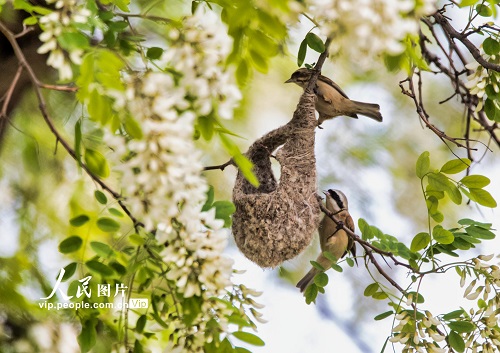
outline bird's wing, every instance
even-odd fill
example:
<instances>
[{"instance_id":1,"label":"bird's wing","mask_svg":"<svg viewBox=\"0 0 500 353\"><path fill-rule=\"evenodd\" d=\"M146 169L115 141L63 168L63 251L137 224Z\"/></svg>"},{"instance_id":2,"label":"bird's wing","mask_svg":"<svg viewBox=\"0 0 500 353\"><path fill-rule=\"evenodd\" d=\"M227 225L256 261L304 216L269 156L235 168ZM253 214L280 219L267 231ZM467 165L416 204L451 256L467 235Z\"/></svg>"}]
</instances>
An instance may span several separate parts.
<instances>
[{"instance_id":1,"label":"bird's wing","mask_svg":"<svg viewBox=\"0 0 500 353\"><path fill-rule=\"evenodd\" d=\"M327 77L321 75L317 78L320 80L333 87L344 97L348 99L350 99L349 98L343 90L337 84Z\"/></svg>"}]
</instances>

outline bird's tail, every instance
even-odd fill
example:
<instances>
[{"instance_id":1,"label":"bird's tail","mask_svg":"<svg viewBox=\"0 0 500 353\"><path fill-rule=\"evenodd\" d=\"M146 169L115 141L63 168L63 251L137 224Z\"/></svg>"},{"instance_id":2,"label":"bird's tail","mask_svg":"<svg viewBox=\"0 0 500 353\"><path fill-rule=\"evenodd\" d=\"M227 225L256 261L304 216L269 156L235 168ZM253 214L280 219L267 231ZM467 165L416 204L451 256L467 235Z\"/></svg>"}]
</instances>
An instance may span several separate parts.
<instances>
[{"instance_id":1,"label":"bird's tail","mask_svg":"<svg viewBox=\"0 0 500 353\"><path fill-rule=\"evenodd\" d=\"M315 268L314 267L297 283L296 287L299 288L300 288L301 293L305 291L308 286L313 282L315 276L319 271Z\"/></svg>"},{"instance_id":2,"label":"bird's tail","mask_svg":"<svg viewBox=\"0 0 500 353\"><path fill-rule=\"evenodd\" d=\"M382 116L380 112L380 106L377 104L367 103L355 101L352 101L354 104L356 108L356 113L362 115L369 117L375 120L380 122L383 120Z\"/></svg>"}]
</instances>

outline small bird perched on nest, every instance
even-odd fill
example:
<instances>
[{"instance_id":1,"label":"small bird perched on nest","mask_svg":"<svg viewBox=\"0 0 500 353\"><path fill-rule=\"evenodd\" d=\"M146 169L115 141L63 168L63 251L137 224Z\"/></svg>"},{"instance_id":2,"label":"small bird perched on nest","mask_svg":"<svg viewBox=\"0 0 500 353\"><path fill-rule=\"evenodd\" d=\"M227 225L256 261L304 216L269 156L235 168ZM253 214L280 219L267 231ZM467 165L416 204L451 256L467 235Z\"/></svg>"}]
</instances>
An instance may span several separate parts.
<instances>
[{"instance_id":1,"label":"small bird perched on nest","mask_svg":"<svg viewBox=\"0 0 500 353\"><path fill-rule=\"evenodd\" d=\"M383 120L380 110L380 106L377 104L367 103L351 100L336 83L323 75L319 75L314 91L317 97L315 107L319 114L318 127L326 120L341 116L347 116L358 119L357 114L366 116L380 122ZM284 83L294 83L305 89L313 71L306 68L300 68L293 73L290 78Z\"/></svg>"},{"instance_id":2,"label":"small bird perched on nest","mask_svg":"<svg viewBox=\"0 0 500 353\"><path fill-rule=\"evenodd\" d=\"M323 255L325 251L331 253L338 260L345 256L349 250L355 257L356 253L355 244L351 237L326 214L322 220L318 228L320 239L321 252L316 261L326 270L332 266L333 262ZM348 211L348 205L346 196L339 190L334 190L330 189L325 193L326 197L326 208L334 214L337 219L349 229L353 232L355 228L353 220ZM321 271L312 266L312 269L298 282L296 286L302 293L314 281L314 277Z\"/></svg>"}]
</instances>

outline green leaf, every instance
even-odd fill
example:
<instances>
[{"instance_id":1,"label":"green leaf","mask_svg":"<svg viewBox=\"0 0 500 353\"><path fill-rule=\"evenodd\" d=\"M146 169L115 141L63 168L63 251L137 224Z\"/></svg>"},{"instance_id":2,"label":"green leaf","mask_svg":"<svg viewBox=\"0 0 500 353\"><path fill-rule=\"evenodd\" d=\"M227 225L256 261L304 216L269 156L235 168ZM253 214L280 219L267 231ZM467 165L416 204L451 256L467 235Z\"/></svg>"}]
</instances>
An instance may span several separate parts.
<instances>
[{"instance_id":1,"label":"green leaf","mask_svg":"<svg viewBox=\"0 0 500 353\"><path fill-rule=\"evenodd\" d=\"M438 211L437 211L435 212L430 214L432 218L435 222L439 223L443 222L444 218L444 214Z\"/></svg>"},{"instance_id":2,"label":"green leaf","mask_svg":"<svg viewBox=\"0 0 500 353\"><path fill-rule=\"evenodd\" d=\"M358 221L358 228L362 234L362 239L365 240L373 239L374 235L369 224L362 218L359 218Z\"/></svg>"},{"instance_id":3,"label":"green leaf","mask_svg":"<svg viewBox=\"0 0 500 353\"><path fill-rule=\"evenodd\" d=\"M452 183L450 183L449 187L450 188L446 190L446 192L452 201L453 202L458 205L460 205L462 201L462 195L458 187Z\"/></svg>"},{"instance_id":4,"label":"green leaf","mask_svg":"<svg viewBox=\"0 0 500 353\"><path fill-rule=\"evenodd\" d=\"M442 319L447 321L449 320L456 319L460 317L464 314L464 310L463 309L459 309L448 313L444 315L443 315Z\"/></svg>"},{"instance_id":5,"label":"green leaf","mask_svg":"<svg viewBox=\"0 0 500 353\"><path fill-rule=\"evenodd\" d=\"M255 346L263 346L266 344L265 343L262 339L255 335L248 332L239 331L231 333L233 336L242 341Z\"/></svg>"},{"instance_id":6,"label":"green leaf","mask_svg":"<svg viewBox=\"0 0 500 353\"><path fill-rule=\"evenodd\" d=\"M127 268L121 264L115 261L113 261L109 263L109 266L117 273L122 276L124 276L127 272Z\"/></svg>"},{"instance_id":7,"label":"green leaf","mask_svg":"<svg viewBox=\"0 0 500 353\"><path fill-rule=\"evenodd\" d=\"M97 89L93 89L90 94L87 106L89 115L92 120L99 122L104 125L109 122L113 115L112 106L112 102L109 97L101 94Z\"/></svg>"},{"instance_id":8,"label":"green leaf","mask_svg":"<svg viewBox=\"0 0 500 353\"><path fill-rule=\"evenodd\" d=\"M66 281L73 276L73 275L76 271L77 265L77 263L73 262L64 267L64 272L65 270L62 280L63 282Z\"/></svg>"},{"instance_id":9,"label":"green leaf","mask_svg":"<svg viewBox=\"0 0 500 353\"><path fill-rule=\"evenodd\" d=\"M111 0L111 3L115 4L119 9L125 12L129 12L130 11L128 5L130 4L130 0Z\"/></svg>"},{"instance_id":10,"label":"green leaf","mask_svg":"<svg viewBox=\"0 0 500 353\"><path fill-rule=\"evenodd\" d=\"M325 251L321 253L323 254L322 255L332 262L335 263L339 260L330 252L326 251Z\"/></svg>"},{"instance_id":11,"label":"green leaf","mask_svg":"<svg viewBox=\"0 0 500 353\"><path fill-rule=\"evenodd\" d=\"M105 194L99 190L96 190L94 193L94 195L97 201L102 204L105 205L107 202L107 198Z\"/></svg>"},{"instance_id":12,"label":"green leaf","mask_svg":"<svg viewBox=\"0 0 500 353\"><path fill-rule=\"evenodd\" d=\"M208 211L212 206L214 199L214 187L211 185L209 185L209 188L207 192L207 196L205 204L203 206L201 211L204 212Z\"/></svg>"},{"instance_id":13,"label":"green leaf","mask_svg":"<svg viewBox=\"0 0 500 353\"><path fill-rule=\"evenodd\" d=\"M304 293L305 298L306 302L308 305L313 302L314 302L317 297L318 293L318 287L313 283L307 287Z\"/></svg>"},{"instance_id":14,"label":"green leaf","mask_svg":"<svg viewBox=\"0 0 500 353\"><path fill-rule=\"evenodd\" d=\"M234 347L234 352L237 353L252 353L251 351L245 348L241 347Z\"/></svg>"},{"instance_id":15,"label":"green leaf","mask_svg":"<svg viewBox=\"0 0 500 353\"><path fill-rule=\"evenodd\" d=\"M487 5L483 4L477 4L475 8L478 14L483 17L490 17L493 13L492 11Z\"/></svg>"},{"instance_id":16,"label":"green leaf","mask_svg":"<svg viewBox=\"0 0 500 353\"><path fill-rule=\"evenodd\" d=\"M75 227L79 227L83 225L89 221L90 217L84 214L82 214L75 217L74 217L69 221L71 225Z\"/></svg>"},{"instance_id":17,"label":"green leaf","mask_svg":"<svg viewBox=\"0 0 500 353\"><path fill-rule=\"evenodd\" d=\"M476 329L476 325L468 321L452 321L454 322L450 322L447 324L451 330L455 331L459 333L467 333L472 332Z\"/></svg>"},{"instance_id":18,"label":"green leaf","mask_svg":"<svg viewBox=\"0 0 500 353\"><path fill-rule=\"evenodd\" d=\"M394 314L395 313L391 310L389 310L374 317L375 322L376 321L379 321L384 319Z\"/></svg>"},{"instance_id":19,"label":"green leaf","mask_svg":"<svg viewBox=\"0 0 500 353\"><path fill-rule=\"evenodd\" d=\"M141 333L144 331L145 326L147 322L147 316L145 315L141 315L137 320L135 330L136 332Z\"/></svg>"},{"instance_id":20,"label":"green leaf","mask_svg":"<svg viewBox=\"0 0 500 353\"><path fill-rule=\"evenodd\" d=\"M106 277L114 275L114 271L108 266L98 261L94 260L90 260L85 263L88 268L88 269L101 275Z\"/></svg>"},{"instance_id":21,"label":"green leaf","mask_svg":"<svg viewBox=\"0 0 500 353\"><path fill-rule=\"evenodd\" d=\"M164 51L162 48L158 47L152 47L148 49L146 55L149 59L154 60L155 60L159 59L162 55Z\"/></svg>"},{"instance_id":22,"label":"green leaf","mask_svg":"<svg viewBox=\"0 0 500 353\"><path fill-rule=\"evenodd\" d=\"M471 200L474 201L483 206L491 208L495 208L497 205L497 203L489 192L483 189L469 188L470 196Z\"/></svg>"},{"instance_id":23,"label":"green leaf","mask_svg":"<svg viewBox=\"0 0 500 353\"><path fill-rule=\"evenodd\" d=\"M107 24L110 29L115 32L123 32L129 27L129 23L126 21L111 21L107 23Z\"/></svg>"},{"instance_id":24,"label":"green leaf","mask_svg":"<svg viewBox=\"0 0 500 353\"><path fill-rule=\"evenodd\" d=\"M442 167L440 171L443 173L448 174L456 174L466 169L470 166L471 162L468 158L463 158L461 159L457 159L451 160L445 163Z\"/></svg>"},{"instance_id":25,"label":"green leaf","mask_svg":"<svg viewBox=\"0 0 500 353\"><path fill-rule=\"evenodd\" d=\"M263 73L267 73L269 68L269 66L267 60L257 51L250 49L249 51L250 57L253 63L255 68L260 72Z\"/></svg>"},{"instance_id":26,"label":"green leaf","mask_svg":"<svg viewBox=\"0 0 500 353\"><path fill-rule=\"evenodd\" d=\"M464 7L474 5L480 0L462 0L460 4L459 3L459 7Z\"/></svg>"},{"instance_id":27,"label":"green leaf","mask_svg":"<svg viewBox=\"0 0 500 353\"><path fill-rule=\"evenodd\" d=\"M215 121L213 118L206 116L200 116L197 120L197 127L199 130L202 136L206 141L210 141L212 138L215 131L214 126L215 128Z\"/></svg>"},{"instance_id":28,"label":"green leaf","mask_svg":"<svg viewBox=\"0 0 500 353\"><path fill-rule=\"evenodd\" d=\"M228 201L217 201L212 204L214 205L212 206L216 208L215 217L215 218L219 219L224 220L224 227L230 227L231 225L231 215L236 211L236 207L235 206L232 202Z\"/></svg>"},{"instance_id":29,"label":"green leaf","mask_svg":"<svg viewBox=\"0 0 500 353\"><path fill-rule=\"evenodd\" d=\"M85 353L91 350L96 343L96 328L98 321L96 318L92 318L82 322L82 328L80 333L78 336L78 341L82 353Z\"/></svg>"},{"instance_id":30,"label":"green leaf","mask_svg":"<svg viewBox=\"0 0 500 353\"><path fill-rule=\"evenodd\" d=\"M450 231L445 229L441 226L440 225L436 225L433 230L433 237L438 243L443 244L449 244L453 243L454 239L454 235Z\"/></svg>"},{"instance_id":31,"label":"green leaf","mask_svg":"<svg viewBox=\"0 0 500 353\"><path fill-rule=\"evenodd\" d=\"M428 176L428 180L430 185L434 190L443 191L447 191L449 188L450 181L449 180L444 174L440 173L430 173L426 176Z\"/></svg>"},{"instance_id":32,"label":"green leaf","mask_svg":"<svg viewBox=\"0 0 500 353\"><path fill-rule=\"evenodd\" d=\"M372 299L373 298L377 300L384 300L388 298L388 295L384 292L377 292L372 295Z\"/></svg>"},{"instance_id":33,"label":"green leaf","mask_svg":"<svg viewBox=\"0 0 500 353\"><path fill-rule=\"evenodd\" d=\"M112 248L107 244L95 241L89 242L91 247L97 255L101 257L106 258L114 254L114 252Z\"/></svg>"},{"instance_id":34,"label":"green leaf","mask_svg":"<svg viewBox=\"0 0 500 353\"><path fill-rule=\"evenodd\" d=\"M120 226L120 224L116 221L115 220L108 217L102 217L97 220L97 227L101 230L105 232L115 232L119 230Z\"/></svg>"},{"instance_id":35,"label":"green leaf","mask_svg":"<svg viewBox=\"0 0 500 353\"><path fill-rule=\"evenodd\" d=\"M143 134L142 129L139 123L134 119L130 117L128 117L123 121L123 126L125 130L130 137L134 139L141 139L143 138Z\"/></svg>"},{"instance_id":36,"label":"green leaf","mask_svg":"<svg viewBox=\"0 0 500 353\"><path fill-rule=\"evenodd\" d=\"M474 220L467 218L463 218L465 219L461 219L457 222L461 225L474 225L476 222Z\"/></svg>"},{"instance_id":37,"label":"green leaf","mask_svg":"<svg viewBox=\"0 0 500 353\"><path fill-rule=\"evenodd\" d=\"M61 47L66 50L71 52L78 49L85 49L89 47L89 38L80 32L65 32L57 36L57 40Z\"/></svg>"},{"instance_id":38,"label":"green leaf","mask_svg":"<svg viewBox=\"0 0 500 353\"><path fill-rule=\"evenodd\" d=\"M328 283L329 279L327 274L323 272L321 272L317 274L316 275L314 278L314 282L317 286L321 287L325 287Z\"/></svg>"},{"instance_id":39,"label":"green leaf","mask_svg":"<svg viewBox=\"0 0 500 353\"><path fill-rule=\"evenodd\" d=\"M472 237L480 239L491 240L495 238L495 234L489 230L476 226L470 226L466 228L465 229L466 233Z\"/></svg>"},{"instance_id":40,"label":"green leaf","mask_svg":"<svg viewBox=\"0 0 500 353\"><path fill-rule=\"evenodd\" d=\"M247 60L241 60L238 65L237 69L236 70L236 76L237 82L239 86L244 86L246 83L250 75L249 66Z\"/></svg>"},{"instance_id":41,"label":"green leaf","mask_svg":"<svg viewBox=\"0 0 500 353\"><path fill-rule=\"evenodd\" d=\"M243 318L238 314L233 314L228 317L228 322L232 324L234 324L240 327L248 327L253 326L247 320Z\"/></svg>"},{"instance_id":42,"label":"green leaf","mask_svg":"<svg viewBox=\"0 0 500 353\"><path fill-rule=\"evenodd\" d=\"M59 252L65 254L69 253L74 252L80 249L83 243L83 241L79 236L75 235L74 235L67 238L60 242L59 247Z\"/></svg>"},{"instance_id":43,"label":"green leaf","mask_svg":"<svg viewBox=\"0 0 500 353\"><path fill-rule=\"evenodd\" d=\"M311 260L310 262L312 266L320 271L326 271L326 270L322 265L315 261Z\"/></svg>"},{"instance_id":44,"label":"green leaf","mask_svg":"<svg viewBox=\"0 0 500 353\"><path fill-rule=\"evenodd\" d=\"M348 265L348 266L353 267L354 267L355 262L352 258L348 257L347 259L346 257L346 261Z\"/></svg>"},{"instance_id":45,"label":"green leaf","mask_svg":"<svg viewBox=\"0 0 500 353\"><path fill-rule=\"evenodd\" d=\"M245 177L247 181L249 181L254 187L258 187L260 184L259 180L253 172L253 164L245 155L241 154L237 154L233 156L233 160L236 164Z\"/></svg>"},{"instance_id":46,"label":"green leaf","mask_svg":"<svg viewBox=\"0 0 500 353\"><path fill-rule=\"evenodd\" d=\"M115 216L120 217L124 217L124 214L119 210L115 208L110 208L108 209L109 213L110 213Z\"/></svg>"},{"instance_id":47,"label":"green leaf","mask_svg":"<svg viewBox=\"0 0 500 353\"><path fill-rule=\"evenodd\" d=\"M335 263L334 262L331 266L332 269L336 271L341 273L342 271L343 273L343 268L337 264Z\"/></svg>"},{"instance_id":48,"label":"green leaf","mask_svg":"<svg viewBox=\"0 0 500 353\"><path fill-rule=\"evenodd\" d=\"M325 47L323 42L319 36L311 32L310 32L306 35L305 39L309 47L319 53L323 53L325 51Z\"/></svg>"},{"instance_id":49,"label":"green leaf","mask_svg":"<svg viewBox=\"0 0 500 353\"><path fill-rule=\"evenodd\" d=\"M299 49L297 59L297 63L298 67L301 67L305 60L306 55L307 51L307 42L305 38L301 43Z\"/></svg>"},{"instance_id":50,"label":"green leaf","mask_svg":"<svg viewBox=\"0 0 500 353\"><path fill-rule=\"evenodd\" d=\"M453 349L458 352L464 352L465 348L465 343L463 339L457 332L453 331L452 330L448 336L448 342Z\"/></svg>"},{"instance_id":51,"label":"green leaf","mask_svg":"<svg viewBox=\"0 0 500 353\"><path fill-rule=\"evenodd\" d=\"M25 26L35 25L38 21L37 17L33 16L29 17L28 17L22 21ZM0 8L0 13L1 11L1 9ZM1 0L0 2L1 3ZM1 7L1 5L0 6Z\"/></svg>"},{"instance_id":52,"label":"green leaf","mask_svg":"<svg viewBox=\"0 0 500 353\"><path fill-rule=\"evenodd\" d=\"M430 241L431 238L429 234L425 232L421 232L416 235L413 239L411 243L410 250L413 252L417 252L425 248L429 245Z\"/></svg>"},{"instance_id":53,"label":"green leaf","mask_svg":"<svg viewBox=\"0 0 500 353\"><path fill-rule=\"evenodd\" d=\"M487 37L483 42L483 46L484 52L488 55L495 55L499 53L500 51L500 43L496 40L490 37Z\"/></svg>"},{"instance_id":54,"label":"green leaf","mask_svg":"<svg viewBox=\"0 0 500 353\"><path fill-rule=\"evenodd\" d=\"M99 152L91 149L86 149L85 154L85 162L88 169L94 174L102 178L106 178L110 175L110 170L107 161L103 155Z\"/></svg>"},{"instance_id":55,"label":"green leaf","mask_svg":"<svg viewBox=\"0 0 500 353\"><path fill-rule=\"evenodd\" d=\"M418 158L416 164L416 173L417 177L421 179L429 172L430 164L430 155L428 151L424 151Z\"/></svg>"},{"instance_id":56,"label":"green leaf","mask_svg":"<svg viewBox=\"0 0 500 353\"><path fill-rule=\"evenodd\" d=\"M372 283L365 288L364 292L364 296L371 296L377 292L379 288L380 288L378 283Z\"/></svg>"},{"instance_id":57,"label":"green leaf","mask_svg":"<svg viewBox=\"0 0 500 353\"><path fill-rule=\"evenodd\" d=\"M132 353L144 353L144 350L142 345L138 339L135 339L133 351Z\"/></svg>"},{"instance_id":58,"label":"green leaf","mask_svg":"<svg viewBox=\"0 0 500 353\"><path fill-rule=\"evenodd\" d=\"M413 298L413 302L415 302L419 304L424 303L425 301L424 297L419 293L412 291L414 292L408 292L408 296L410 296L410 294Z\"/></svg>"},{"instance_id":59,"label":"green leaf","mask_svg":"<svg viewBox=\"0 0 500 353\"><path fill-rule=\"evenodd\" d=\"M484 103L484 105L483 109L485 113L488 118L489 119L493 121L497 121L497 116L499 113L499 112L495 103L495 101L489 98L487 98Z\"/></svg>"},{"instance_id":60,"label":"green leaf","mask_svg":"<svg viewBox=\"0 0 500 353\"><path fill-rule=\"evenodd\" d=\"M482 188L490 184L490 179L485 176L481 175L470 175L462 178L460 181L463 185L469 188Z\"/></svg>"}]
</instances>

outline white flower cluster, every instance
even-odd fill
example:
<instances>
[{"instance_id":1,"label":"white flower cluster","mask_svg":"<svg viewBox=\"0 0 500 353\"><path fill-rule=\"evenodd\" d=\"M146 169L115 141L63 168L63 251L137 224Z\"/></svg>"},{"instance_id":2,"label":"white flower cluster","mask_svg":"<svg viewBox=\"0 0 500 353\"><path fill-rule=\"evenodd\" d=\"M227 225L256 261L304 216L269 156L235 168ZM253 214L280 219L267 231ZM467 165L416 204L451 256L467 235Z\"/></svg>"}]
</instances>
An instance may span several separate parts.
<instances>
[{"instance_id":1,"label":"white flower cluster","mask_svg":"<svg viewBox=\"0 0 500 353\"><path fill-rule=\"evenodd\" d=\"M428 311L425 312L426 316L421 320L416 323L412 311L404 311L395 316L399 322L392 330L394 335L388 340L394 343L398 342L405 345L402 351L404 353L422 353L426 352L433 353L444 353L447 351L440 347L437 343L444 341L446 337L437 329L442 323Z\"/></svg>"},{"instance_id":2,"label":"white flower cluster","mask_svg":"<svg viewBox=\"0 0 500 353\"><path fill-rule=\"evenodd\" d=\"M67 57L56 39L62 34L66 32L73 32L77 30L73 28L73 23L86 23L91 13L88 9L84 8L82 4L77 4L77 0L46 0L47 4L55 3L55 10L52 12L40 18L39 23L43 31L38 38L44 43L37 51L40 54L50 53L47 61L47 65L51 66L59 71L59 79L64 81L69 80L73 77L73 72L71 66L70 61L78 65L82 63L83 50L75 48L69 52Z\"/></svg>"},{"instance_id":3,"label":"white flower cluster","mask_svg":"<svg viewBox=\"0 0 500 353\"><path fill-rule=\"evenodd\" d=\"M470 348L474 352L486 352L491 353L500 351L500 333L497 329L500 319L497 312L500 312L500 267L497 265L491 265L486 262L493 260L494 255L481 255L471 261L474 266L474 270L479 272L484 279L484 283L480 283L476 277L466 288L464 293L464 297L470 300L476 300L482 293L482 298L478 300L483 303L477 311L470 309L469 315L478 323L478 332L469 333L466 343L466 348ZM461 280L460 285L464 288L466 281L467 271L461 272Z\"/></svg>"},{"instance_id":4,"label":"white flower cluster","mask_svg":"<svg viewBox=\"0 0 500 353\"><path fill-rule=\"evenodd\" d=\"M319 24L323 35L333 37L331 52L335 54L341 52L344 56L354 58L363 65L369 66L375 57L383 53L395 55L402 53L405 47L403 42L408 35L414 35L418 33L420 17L430 14L436 10L435 0L425 0L421 1L409 0L310 0L305 3L308 10Z\"/></svg>"},{"instance_id":5,"label":"white flower cluster","mask_svg":"<svg viewBox=\"0 0 500 353\"><path fill-rule=\"evenodd\" d=\"M221 27L220 21L212 11L202 14L202 8L193 16L184 20L182 32L174 29L170 34L171 46L166 52L162 60L166 62L169 68L181 75L181 84L185 89L193 110L201 117L212 115L230 120L233 116L233 110L241 99L241 93L234 81L234 75L225 68L225 61L231 49L231 43L228 38L226 29Z\"/></svg>"},{"instance_id":6,"label":"white flower cluster","mask_svg":"<svg viewBox=\"0 0 500 353\"><path fill-rule=\"evenodd\" d=\"M473 73L467 76L468 81L464 84L469 90L472 95L475 95L480 99L476 108L476 112L480 111L483 107L486 90L487 85L491 85L496 95L500 92L500 73L486 69L475 60L464 67ZM485 54L481 48L481 55L486 61L491 62L498 63L499 56L492 56Z\"/></svg>"},{"instance_id":7,"label":"white flower cluster","mask_svg":"<svg viewBox=\"0 0 500 353\"><path fill-rule=\"evenodd\" d=\"M209 302L210 298L220 296L227 286L231 286L232 265L233 261L222 254L227 242L227 235L222 229L223 221L215 219L215 208L205 212L201 212L208 188L206 181L201 177L202 166L200 160L201 155L194 145L194 113L188 110L189 105L184 88L176 84L170 75L157 72L149 72L129 85L127 92L126 108L139 124L144 138L127 141L123 137L109 136L108 143L115 152L116 157L121 160L116 169L121 172L122 192L133 215L144 223L146 230L155 230L158 243L166 245L162 257L169 267L167 278L176 283L176 291L185 298L196 296L203 297L202 311L196 330L191 327L185 328L185 337L190 337L189 346L195 347L198 343L203 344L203 327L215 311L218 316L224 316L221 308L214 308Z\"/></svg>"}]
</instances>

